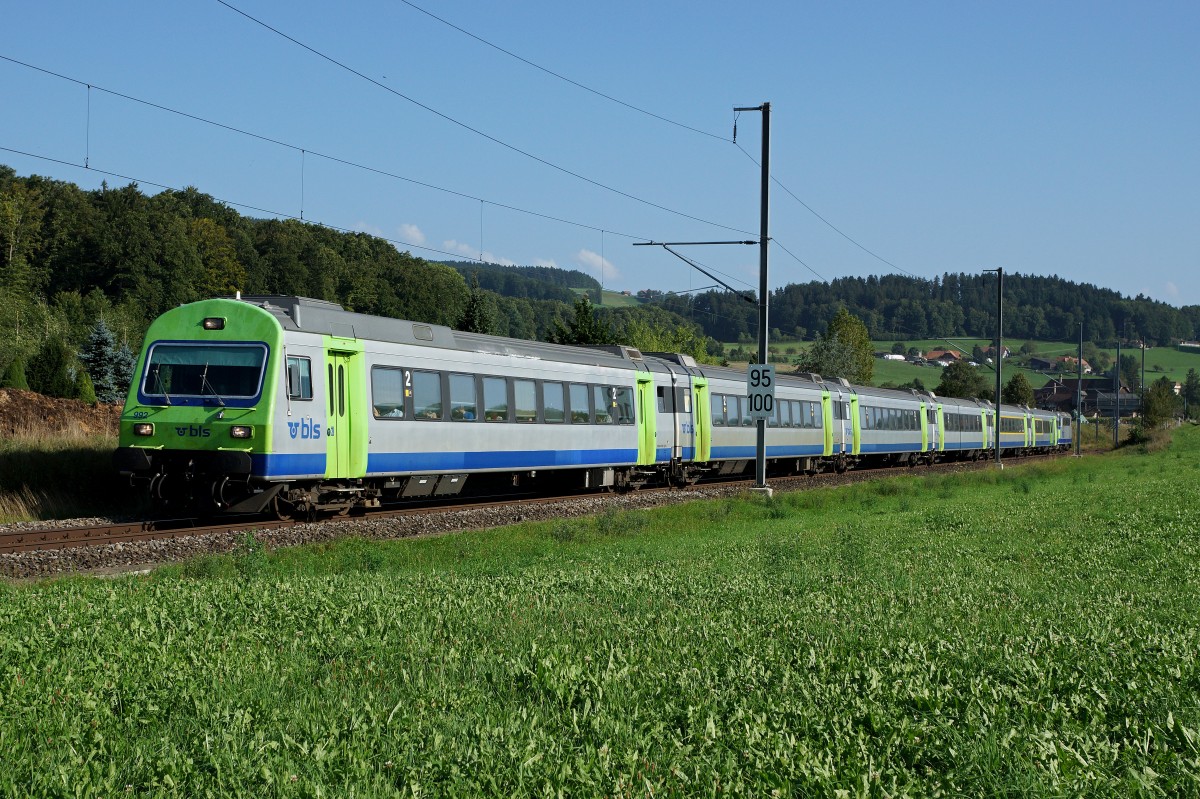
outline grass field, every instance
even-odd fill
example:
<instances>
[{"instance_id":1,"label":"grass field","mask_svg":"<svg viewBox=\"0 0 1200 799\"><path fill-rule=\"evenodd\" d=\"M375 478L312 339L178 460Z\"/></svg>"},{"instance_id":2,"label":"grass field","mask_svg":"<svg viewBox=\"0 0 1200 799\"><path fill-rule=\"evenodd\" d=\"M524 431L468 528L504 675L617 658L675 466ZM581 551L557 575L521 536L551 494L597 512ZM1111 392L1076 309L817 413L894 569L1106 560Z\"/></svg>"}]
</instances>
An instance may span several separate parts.
<instances>
[{"instance_id":1,"label":"grass field","mask_svg":"<svg viewBox=\"0 0 1200 799\"><path fill-rule=\"evenodd\" d=\"M202 560L139 577L0 587L0 794L18 796L466 796L471 795L1144 796L1200 794L1200 507L1200 429L1186 428L1169 447L952 476L914 474L847 488L723 501L396 543L348 543L267 554L250 542L242 555Z\"/></svg>"}]
</instances>

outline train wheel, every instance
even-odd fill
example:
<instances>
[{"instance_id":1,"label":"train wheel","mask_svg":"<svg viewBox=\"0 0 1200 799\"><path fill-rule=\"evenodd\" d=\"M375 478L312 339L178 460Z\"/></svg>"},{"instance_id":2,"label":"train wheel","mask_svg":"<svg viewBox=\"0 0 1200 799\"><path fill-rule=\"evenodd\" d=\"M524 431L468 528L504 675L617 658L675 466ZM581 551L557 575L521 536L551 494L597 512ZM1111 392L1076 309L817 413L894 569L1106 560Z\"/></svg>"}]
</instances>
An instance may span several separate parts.
<instances>
[{"instance_id":1,"label":"train wheel","mask_svg":"<svg viewBox=\"0 0 1200 799\"><path fill-rule=\"evenodd\" d=\"M284 499L277 494L272 501L272 510L277 519L281 521L290 521L294 520L297 514L297 510L294 504Z\"/></svg>"}]
</instances>

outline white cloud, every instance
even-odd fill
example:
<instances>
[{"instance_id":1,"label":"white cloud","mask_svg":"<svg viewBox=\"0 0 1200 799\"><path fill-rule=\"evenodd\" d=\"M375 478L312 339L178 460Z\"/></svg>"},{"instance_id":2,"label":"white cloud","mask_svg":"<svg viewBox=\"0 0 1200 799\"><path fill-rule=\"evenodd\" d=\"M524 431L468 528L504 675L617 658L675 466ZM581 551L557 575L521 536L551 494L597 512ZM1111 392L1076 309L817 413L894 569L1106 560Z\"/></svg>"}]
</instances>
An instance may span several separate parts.
<instances>
[{"instance_id":1,"label":"white cloud","mask_svg":"<svg viewBox=\"0 0 1200 799\"><path fill-rule=\"evenodd\" d=\"M622 279L620 271L610 261L594 251L582 249L575 257L583 267L597 274L603 269L603 282L607 285L610 281Z\"/></svg>"},{"instance_id":2,"label":"white cloud","mask_svg":"<svg viewBox=\"0 0 1200 799\"><path fill-rule=\"evenodd\" d=\"M474 259L479 259L487 263L505 266L513 266L517 265L515 261L485 250L481 254L478 249L472 245L454 240L445 240L442 249Z\"/></svg>"},{"instance_id":3,"label":"white cloud","mask_svg":"<svg viewBox=\"0 0 1200 799\"><path fill-rule=\"evenodd\" d=\"M375 226L369 224L363 221L359 221L353 226L353 230L370 234L371 235L379 237L384 237L384 233L383 230Z\"/></svg>"},{"instance_id":4,"label":"white cloud","mask_svg":"<svg viewBox=\"0 0 1200 799\"><path fill-rule=\"evenodd\" d=\"M425 234L420 229L417 225L409 223L402 223L397 229L402 240L409 243L420 246L425 245L427 241Z\"/></svg>"},{"instance_id":5,"label":"white cloud","mask_svg":"<svg viewBox=\"0 0 1200 799\"><path fill-rule=\"evenodd\" d=\"M1177 297L1179 294L1179 290L1176 284L1172 281L1168 281L1165 288L1168 296L1173 297Z\"/></svg>"},{"instance_id":6,"label":"white cloud","mask_svg":"<svg viewBox=\"0 0 1200 799\"><path fill-rule=\"evenodd\" d=\"M551 259L534 259L532 265L534 266L554 268L559 268L555 260Z\"/></svg>"}]
</instances>

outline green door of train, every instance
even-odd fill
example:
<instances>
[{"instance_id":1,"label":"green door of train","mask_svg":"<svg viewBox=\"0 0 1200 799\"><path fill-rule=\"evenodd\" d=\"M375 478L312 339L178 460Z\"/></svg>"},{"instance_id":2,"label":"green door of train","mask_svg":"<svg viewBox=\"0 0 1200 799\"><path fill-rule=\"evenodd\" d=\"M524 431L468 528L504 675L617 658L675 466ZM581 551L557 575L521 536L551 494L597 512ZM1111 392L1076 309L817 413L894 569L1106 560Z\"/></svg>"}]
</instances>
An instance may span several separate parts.
<instances>
[{"instance_id":1,"label":"green door of train","mask_svg":"<svg viewBox=\"0 0 1200 799\"><path fill-rule=\"evenodd\" d=\"M327 442L326 478L344 478L350 476L351 458L351 448L353 433L350 410L352 406L350 370L352 354L330 351L327 355Z\"/></svg>"},{"instance_id":2,"label":"green door of train","mask_svg":"<svg viewBox=\"0 0 1200 799\"><path fill-rule=\"evenodd\" d=\"M656 409L654 385L652 375L648 373L638 373L636 379L638 426L638 465L653 465L656 460Z\"/></svg>"}]
</instances>

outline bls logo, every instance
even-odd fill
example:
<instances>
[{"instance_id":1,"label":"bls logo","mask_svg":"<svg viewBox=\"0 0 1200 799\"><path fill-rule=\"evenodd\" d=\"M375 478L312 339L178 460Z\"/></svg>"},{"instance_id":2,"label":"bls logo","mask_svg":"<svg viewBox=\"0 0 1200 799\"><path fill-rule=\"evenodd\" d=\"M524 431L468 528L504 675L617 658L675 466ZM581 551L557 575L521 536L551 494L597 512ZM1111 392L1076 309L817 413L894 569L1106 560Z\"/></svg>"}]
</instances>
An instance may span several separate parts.
<instances>
[{"instance_id":1,"label":"bls logo","mask_svg":"<svg viewBox=\"0 0 1200 799\"><path fill-rule=\"evenodd\" d=\"M302 439L317 439L321 438L321 426L314 422L313 418L307 417L295 422L287 422L291 439L296 439L298 435Z\"/></svg>"},{"instance_id":2,"label":"bls logo","mask_svg":"<svg viewBox=\"0 0 1200 799\"><path fill-rule=\"evenodd\" d=\"M210 436L211 430L207 428L192 425L190 426L178 426L174 429L179 437L195 437L206 438Z\"/></svg>"}]
</instances>

